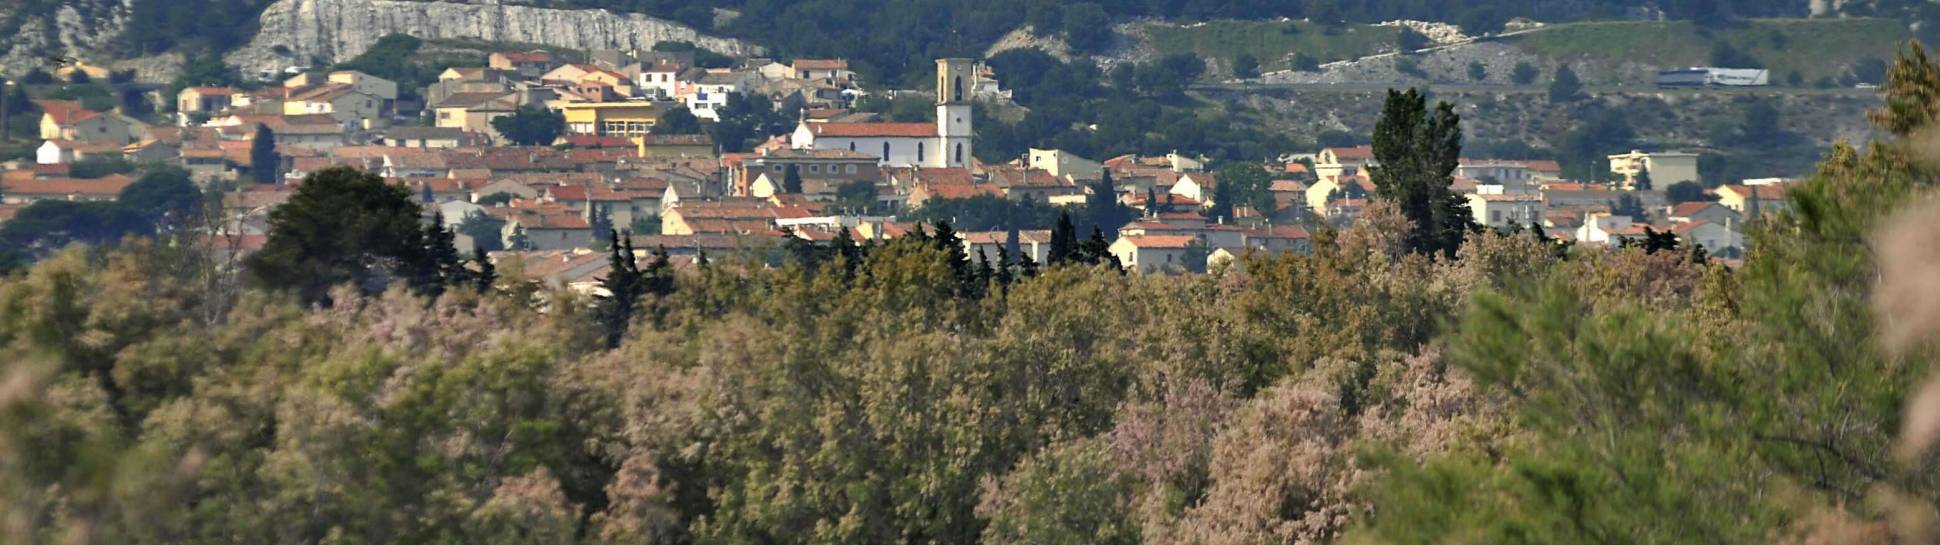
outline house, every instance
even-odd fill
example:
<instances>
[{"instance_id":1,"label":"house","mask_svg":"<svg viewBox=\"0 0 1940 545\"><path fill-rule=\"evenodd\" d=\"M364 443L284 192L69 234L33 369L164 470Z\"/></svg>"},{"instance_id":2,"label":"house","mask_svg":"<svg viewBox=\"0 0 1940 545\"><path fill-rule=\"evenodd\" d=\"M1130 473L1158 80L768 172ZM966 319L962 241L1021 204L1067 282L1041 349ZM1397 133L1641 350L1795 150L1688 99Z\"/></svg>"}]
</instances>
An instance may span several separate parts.
<instances>
[{"instance_id":1,"label":"house","mask_svg":"<svg viewBox=\"0 0 1940 545\"><path fill-rule=\"evenodd\" d=\"M1376 166L1372 146L1358 146L1360 147L1326 148L1317 154L1315 160L1315 174L1322 179L1359 175L1365 167Z\"/></svg>"},{"instance_id":2,"label":"house","mask_svg":"<svg viewBox=\"0 0 1940 545\"><path fill-rule=\"evenodd\" d=\"M1541 224L1545 207L1543 197L1537 194L1520 193L1518 194L1470 194L1466 195L1470 210L1476 223L1493 228L1507 228L1512 225L1527 226Z\"/></svg>"},{"instance_id":3,"label":"house","mask_svg":"<svg viewBox=\"0 0 1940 545\"><path fill-rule=\"evenodd\" d=\"M1780 184L1741 185L1729 184L1718 187L1715 191L1719 198L1718 204L1743 215L1746 220L1755 220L1763 215L1783 210L1789 207L1784 196L1788 186Z\"/></svg>"},{"instance_id":4,"label":"house","mask_svg":"<svg viewBox=\"0 0 1940 545\"><path fill-rule=\"evenodd\" d=\"M966 199L979 196L1003 197L1003 189L993 184L982 183L924 182L914 185L905 198L904 207L911 210L919 209L932 199Z\"/></svg>"},{"instance_id":5,"label":"house","mask_svg":"<svg viewBox=\"0 0 1940 545\"><path fill-rule=\"evenodd\" d=\"M233 88L223 87L191 86L183 89L177 96L176 105L179 123L185 126L190 125L189 121L198 114L206 117L216 115L228 110L234 105L236 96L243 95L242 91Z\"/></svg>"},{"instance_id":6,"label":"house","mask_svg":"<svg viewBox=\"0 0 1940 545\"><path fill-rule=\"evenodd\" d=\"M588 74L603 69L590 64L562 64L538 76L541 81L559 84L571 85L577 83Z\"/></svg>"},{"instance_id":7,"label":"house","mask_svg":"<svg viewBox=\"0 0 1940 545\"><path fill-rule=\"evenodd\" d=\"M1742 221L1740 213L1717 202L1704 201L1680 203L1672 206L1666 211L1666 216L1670 221L1679 223L1701 221L1725 225L1736 225Z\"/></svg>"},{"instance_id":8,"label":"house","mask_svg":"<svg viewBox=\"0 0 1940 545\"><path fill-rule=\"evenodd\" d=\"M287 115L329 114L343 127L370 128L387 125L389 116L384 109L386 101L378 96L366 93L354 85L341 83L329 83L303 89L285 99L281 113Z\"/></svg>"},{"instance_id":9,"label":"house","mask_svg":"<svg viewBox=\"0 0 1940 545\"><path fill-rule=\"evenodd\" d=\"M1627 240L1639 239L1644 236L1646 226L1634 223L1632 217L1601 211L1593 211L1586 214L1582 225L1574 231L1576 242L1591 244L1618 245Z\"/></svg>"},{"instance_id":10,"label":"house","mask_svg":"<svg viewBox=\"0 0 1940 545\"><path fill-rule=\"evenodd\" d=\"M1682 245L1700 245L1710 254L1728 257L1742 257L1744 249L1744 238L1742 233L1731 225L1722 224L1699 220L1678 223L1671 226L1670 232L1676 235Z\"/></svg>"},{"instance_id":11,"label":"house","mask_svg":"<svg viewBox=\"0 0 1940 545\"><path fill-rule=\"evenodd\" d=\"M1045 171L1054 176L1070 179L1097 179L1103 171L1103 164L1060 150L1042 150L1033 148L1028 151L1026 163L1029 167Z\"/></svg>"},{"instance_id":12,"label":"house","mask_svg":"<svg viewBox=\"0 0 1940 545\"><path fill-rule=\"evenodd\" d=\"M455 93L432 105L435 127L454 129L464 132L485 134L495 140L503 138L492 126L491 121L515 113L519 106L517 94L500 92Z\"/></svg>"},{"instance_id":13,"label":"house","mask_svg":"<svg viewBox=\"0 0 1940 545\"><path fill-rule=\"evenodd\" d=\"M485 67L449 67L438 75L438 82L465 82L496 83L503 80L501 71Z\"/></svg>"},{"instance_id":14,"label":"house","mask_svg":"<svg viewBox=\"0 0 1940 545\"><path fill-rule=\"evenodd\" d=\"M796 59L792 64L793 75L795 79L814 80L820 80L833 83L853 81L855 73L849 69L849 65L846 59Z\"/></svg>"},{"instance_id":15,"label":"house","mask_svg":"<svg viewBox=\"0 0 1940 545\"><path fill-rule=\"evenodd\" d=\"M507 217L501 231L509 247L523 235L523 247L535 250L558 250L589 247L596 241L589 221L578 213L534 210L517 210Z\"/></svg>"},{"instance_id":16,"label":"house","mask_svg":"<svg viewBox=\"0 0 1940 545\"><path fill-rule=\"evenodd\" d=\"M35 162L42 165L69 164L89 157L104 156L119 156L123 154L121 145L109 143L92 143L63 140L47 140L35 150Z\"/></svg>"},{"instance_id":17,"label":"house","mask_svg":"<svg viewBox=\"0 0 1940 545\"><path fill-rule=\"evenodd\" d=\"M990 182L1003 190L1006 198L1013 200L1046 203L1057 197L1082 195L1084 188L1039 169L1004 166L1006 167L987 167L984 172Z\"/></svg>"},{"instance_id":18,"label":"house","mask_svg":"<svg viewBox=\"0 0 1940 545\"><path fill-rule=\"evenodd\" d=\"M341 70L329 73L326 80L330 83L350 86L358 93L374 97L382 101L379 105L380 115L387 116L395 112L395 104L399 95L397 82L353 70Z\"/></svg>"},{"instance_id":19,"label":"house","mask_svg":"<svg viewBox=\"0 0 1940 545\"><path fill-rule=\"evenodd\" d=\"M1203 244L1196 238L1191 236L1171 235L1129 235L1120 237L1110 247L1110 251L1126 269L1144 273L1174 272L1187 270L1186 255L1195 244Z\"/></svg>"},{"instance_id":20,"label":"house","mask_svg":"<svg viewBox=\"0 0 1940 545\"><path fill-rule=\"evenodd\" d=\"M487 56L487 64L490 68L519 76L528 79L540 78L552 70L556 64L555 58L549 52L539 50L524 52L494 52Z\"/></svg>"},{"instance_id":21,"label":"house","mask_svg":"<svg viewBox=\"0 0 1940 545\"><path fill-rule=\"evenodd\" d=\"M723 161L730 190L732 195L766 198L780 192L788 170L792 167L802 180L802 193L818 198L832 199L838 187L847 183L864 181L874 184L883 181L883 174L875 156L844 150L814 150L782 149L758 154L739 154L730 160Z\"/></svg>"},{"instance_id":22,"label":"house","mask_svg":"<svg viewBox=\"0 0 1940 545\"><path fill-rule=\"evenodd\" d=\"M699 233L731 233L747 235L775 232L775 220L785 218L806 218L812 215L807 209L796 206L777 206L767 200L734 198L705 202L689 202L664 210L661 216L662 234L671 235L689 235Z\"/></svg>"},{"instance_id":23,"label":"house","mask_svg":"<svg viewBox=\"0 0 1940 545\"><path fill-rule=\"evenodd\" d=\"M970 168L973 162L971 104L967 89L974 61L966 59L939 59L938 63L937 114L938 123L868 123L802 122L791 136L791 144L793 148L822 150L841 149L875 155L887 166L900 167L920 166L928 168L947 167Z\"/></svg>"},{"instance_id":24,"label":"house","mask_svg":"<svg viewBox=\"0 0 1940 545\"><path fill-rule=\"evenodd\" d=\"M44 200L85 201L114 201L124 189L136 180L132 176L117 174L96 179L11 177L0 179L0 204L27 204Z\"/></svg>"},{"instance_id":25,"label":"house","mask_svg":"<svg viewBox=\"0 0 1940 545\"><path fill-rule=\"evenodd\" d=\"M1366 176L1345 176L1323 177L1307 187L1305 194L1307 208L1323 216L1332 216L1337 209L1331 204L1339 200L1357 200L1364 199L1374 194L1376 188Z\"/></svg>"},{"instance_id":26,"label":"house","mask_svg":"<svg viewBox=\"0 0 1940 545\"><path fill-rule=\"evenodd\" d=\"M732 72L708 71L687 85L679 92L683 102L696 117L717 122L720 118L720 111L726 107L731 96L751 87L753 79L751 72Z\"/></svg>"},{"instance_id":27,"label":"house","mask_svg":"<svg viewBox=\"0 0 1940 545\"><path fill-rule=\"evenodd\" d=\"M1656 152L1650 153L1634 150L1628 153L1608 156L1610 172L1624 176L1624 188L1634 188L1637 175L1647 170L1654 189L1660 190L1675 183L1700 181L1698 169L1698 154L1682 152Z\"/></svg>"},{"instance_id":28,"label":"house","mask_svg":"<svg viewBox=\"0 0 1940 545\"><path fill-rule=\"evenodd\" d=\"M1521 161L1486 160L1472 160L1464 158L1459 161L1454 177L1472 179L1485 186L1500 186L1499 193L1510 194L1533 193L1537 191L1537 182L1539 174L1531 170L1527 162Z\"/></svg>"},{"instance_id":29,"label":"house","mask_svg":"<svg viewBox=\"0 0 1940 545\"><path fill-rule=\"evenodd\" d=\"M644 136L648 134L668 103L636 102L575 102L558 104L558 108L564 116L567 134L592 135L606 135L627 137Z\"/></svg>"},{"instance_id":30,"label":"house","mask_svg":"<svg viewBox=\"0 0 1940 545\"><path fill-rule=\"evenodd\" d=\"M138 141L147 131L148 127L140 122L118 113L87 110L79 101L57 100L37 100L37 104L43 112L40 124L40 137L44 140L67 140L88 143L111 143L118 146Z\"/></svg>"},{"instance_id":31,"label":"house","mask_svg":"<svg viewBox=\"0 0 1940 545\"><path fill-rule=\"evenodd\" d=\"M1262 227L1241 231L1244 246L1250 248L1269 253L1283 253L1310 254L1313 250L1311 233L1299 225L1267 225Z\"/></svg>"},{"instance_id":32,"label":"house","mask_svg":"<svg viewBox=\"0 0 1940 545\"><path fill-rule=\"evenodd\" d=\"M635 84L641 95L657 100L670 100L676 97L683 84L679 75L686 69L685 65L664 61L642 66L638 75L635 79Z\"/></svg>"},{"instance_id":33,"label":"house","mask_svg":"<svg viewBox=\"0 0 1940 545\"><path fill-rule=\"evenodd\" d=\"M1000 261L1000 252L1008 251L1009 231L971 231L958 234L970 259L974 260L983 254L994 267ZM1018 248L1009 254L1014 263L1021 262L1021 257L1029 257L1032 262L1043 264L1047 258L1050 245L1050 230L1019 230L1018 235Z\"/></svg>"},{"instance_id":34,"label":"house","mask_svg":"<svg viewBox=\"0 0 1940 545\"><path fill-rule=\"evenodd\" d=\"M1193 212L1162 214L1127 224L1118 231L1117 236L1187 236L1215 248L1235 248L1245 245L1246 238L1245 229L1237 226L1209 224L1204 221L1203 217Z\"/></svg>"},{"instance_id":35,"label":"house","mask_svg":"<svg viewBox=\"0 0 1940 545\"><path fill-rule=\"evenodd\" d=\"M1208 202L1212 195L1212 191L1217 182L1214 174L1206 172L1184 173L1179 179L1167 192L1199 202Z\"/></svg>"},{"instance_id":36,"label":"house","mask_svg":"<svg viewBox=\"0 0 1940 545\"><path fill-rule=\"evenodd\" d=\"M635 96L635 83L633 78L619 72L602 68L597 68L587 72L578 79L573 87L575 91L584 96L595 97L600 101L622 99Z\"/></svg>"},{"instance_id":37,"label":"house","mask_svg":"<svg viewBox=\"0 0 1940 545\"><path fill-rule=\"evenodd\" d=\"M496 195L504 194L519 199L536 199L540 194L540 190L528 184L516 180L506 179L499 179L479 187L472 191L471 202L482 202Z\"/></svg>"}]
</instances>

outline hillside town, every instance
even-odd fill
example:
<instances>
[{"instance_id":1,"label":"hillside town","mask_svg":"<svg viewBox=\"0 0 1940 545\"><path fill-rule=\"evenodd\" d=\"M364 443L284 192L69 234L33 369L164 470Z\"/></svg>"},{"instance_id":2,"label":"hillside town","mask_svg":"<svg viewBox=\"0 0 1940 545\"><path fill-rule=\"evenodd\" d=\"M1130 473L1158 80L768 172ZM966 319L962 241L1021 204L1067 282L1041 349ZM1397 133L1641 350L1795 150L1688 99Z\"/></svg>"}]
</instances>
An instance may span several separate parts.
<instances>
[{"instance_id":1,"label":"hillside town","mask_svg":"<svg viewBox=\"0 0 1940 545\"><path fill-rule=\"evenodd\" d=\"M255 90L190 85L169 98L168 124L147 124L119 110L93 110L73 100L38 100L40 144L32 162L8 163L0 181L0 221L41 200L111 201L148 167L178 165L224 203L219 232L246 254L266 241L270 214L311 174L337 165L372 172L420 197L427 214L453 231L460 252L487 251L493 260L519 259L531 281L590 291L607 272L602 256L611 231L630 233L636 253L663 247L680 261L770 250L789 240L826 245L842 233L856 241L883 241L925 228L914 217L947 201L987 197L1078 214L1102 201L1125 210L1123 221L1102 225L1111 257L1128 270L1156 274L1199 272L1253 252L1309 252L1315 231L1352 223L1376 191L1369 172L1379 167L1370 146L1319 149L1253 164L1254 196L1220 192L1220 176L1202 156L1081 157L1058 149L1037 149L1006 163L987 163L974 157L976 104L1008 95L989 66L967 59L936 60L936 87L914 92L934 99L935 123L888 122L880 114L851 109L870 94L843 59L746 59L729 68L700 68L693 53L594 51L586 63L570 63L544 50L490 52L483 66L448 68L424 89L400 89L398 83L351 69L300 74ZM1785 179L1752 179L1673 201L1664 188L1698 181L1698 155L1670 150L1609 150L1610 176L1599 180L1567 180L1556 162L1463 157L1451 188L1465 200L1477 226L1503 230L1536 229L1562 243L1625 246L1664 232L1727 262L1743 256L1745 224L1784 207ZM700 124L721 124L724 111L753 95L800 112L792 130L763 139L748 152L727 153ZM1051 232L1010 224L960 232L969 257L1049 260ZM522 115L560 124L526 145L507 131ZM119 172L89 177L101 164L133 165Z\"/></svg>"}]
</instances>

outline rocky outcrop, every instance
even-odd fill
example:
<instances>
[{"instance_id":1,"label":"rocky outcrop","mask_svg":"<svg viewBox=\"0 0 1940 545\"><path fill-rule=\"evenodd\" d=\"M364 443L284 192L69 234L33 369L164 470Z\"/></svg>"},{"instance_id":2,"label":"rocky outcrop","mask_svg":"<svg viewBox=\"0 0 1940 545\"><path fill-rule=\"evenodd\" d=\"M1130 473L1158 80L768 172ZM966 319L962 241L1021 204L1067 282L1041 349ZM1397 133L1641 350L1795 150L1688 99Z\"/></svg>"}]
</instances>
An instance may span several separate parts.
<instances>
[{"instance_id":1,"label":"rocky outcrop","mask_svg":"<svg viewBox=\"0 0 1940 545\"><path fill-rule=\"evenodd\" d=\"M132 8L132 0L71 0L62 4L50 13L25 14L17 28L11 29L12 35L0 37L0 67L10 76L17 76L35 67L46 65L45 58L49 56L68 57L101 64L108 60L108 52L123 27ZM0 13L0 20L15 14L11 11Z\"/></svg>"},{"instance_id":2,"label":"rocky outcrop","mask_svg":"<svg viewBox=\"0 0 1940 545\"><path fill-rule=\"evenodd\" d=\"M289 66L308 66L314 61L333 63L351 59L387 34L405 34L425 39L460 39L541 45L574 49L646 49L661 41L690 41L701 47L729 55L757 55L761 48L740 41L703 35L695 29L676 23L635 14L618 14L602 10L566 10L502 4L492 0L476 0L468 2L433 2L394 0L279 0L262 13L258 35L227 58L247 74L276 71Z\"/></svg>"}]
</instances>

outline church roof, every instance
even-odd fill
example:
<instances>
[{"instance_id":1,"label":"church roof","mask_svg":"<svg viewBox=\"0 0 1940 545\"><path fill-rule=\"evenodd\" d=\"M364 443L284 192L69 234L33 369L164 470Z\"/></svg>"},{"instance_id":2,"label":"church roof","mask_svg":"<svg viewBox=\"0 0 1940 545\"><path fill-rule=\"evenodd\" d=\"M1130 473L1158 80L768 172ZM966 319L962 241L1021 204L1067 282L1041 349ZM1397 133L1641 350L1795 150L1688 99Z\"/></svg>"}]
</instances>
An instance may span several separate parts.
<instances>
[{"instance_id":1,"label":"church roof","mask_svg":"<svg viewBox=\"0 0 1940 545\"><path fill-rule=\"evenodd\" d=\"M937 126L933 123L810 123L808 128L816 136L841 137L899 137L922 138L938 136Z\"/></svg>"}]
</instances>

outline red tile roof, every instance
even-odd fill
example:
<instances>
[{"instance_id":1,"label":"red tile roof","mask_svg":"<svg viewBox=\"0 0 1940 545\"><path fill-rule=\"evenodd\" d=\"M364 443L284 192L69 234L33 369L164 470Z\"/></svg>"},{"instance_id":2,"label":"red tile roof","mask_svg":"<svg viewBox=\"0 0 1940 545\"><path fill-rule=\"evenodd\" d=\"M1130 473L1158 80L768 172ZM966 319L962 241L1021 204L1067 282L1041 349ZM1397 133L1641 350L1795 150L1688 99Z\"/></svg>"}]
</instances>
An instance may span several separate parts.
<instances>
[{"instance_id":1,"label":"red tile roof","mask_svg":"<svg viewBox=\"0 0 1940 545\"><path fill-rule=\"evenodd\" d=\"M798 59L794 61L793 66L797 70L846 70L849 68L847 59Z\"/></svg>"},{"instance_id":2,"label":"red tile roof","mask_svg":"<svg viewBox=\"0 0 1940 545\"><path fill-rule=\"evenodd\" d=\"M1186 235L1133 235L1120 238L1128 241L1138 248L1150 248L1183 249L1198 241L1197 237Z\"/></svg>"},{"instance_id":3,"label":"red tile roof","mask_svg":"<svg viewBox=\"0 0 1940 545\"><path fill-rule=\"evenodd\" d=\"M812 123L807 125L815 136L841 137L933 137L938 135L937 126L933 123Z\"/></svg>"}]
</instances>

